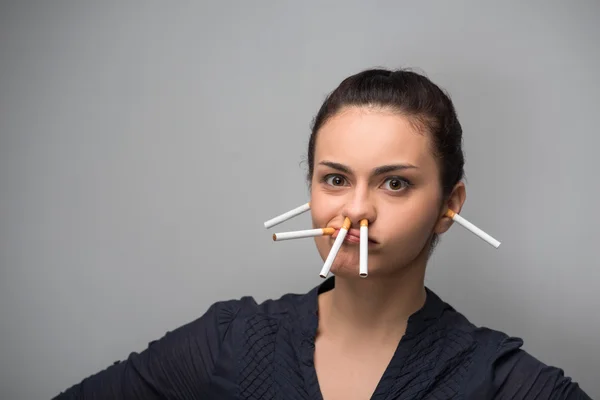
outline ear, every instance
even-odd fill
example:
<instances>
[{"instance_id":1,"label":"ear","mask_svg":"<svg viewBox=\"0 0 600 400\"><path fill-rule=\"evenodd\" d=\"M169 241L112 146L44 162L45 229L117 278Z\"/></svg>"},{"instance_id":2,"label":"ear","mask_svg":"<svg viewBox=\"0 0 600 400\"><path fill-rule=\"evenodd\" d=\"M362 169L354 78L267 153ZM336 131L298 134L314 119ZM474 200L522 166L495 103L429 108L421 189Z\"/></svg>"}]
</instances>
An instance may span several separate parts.
<instances>
[{"instance_id":1,"label":"ear","mask_svg":"<svg viewBox=\"0 0 600 400\"><path fill-rule=\"evenodd\" d=\"M452 210L454 213L459 214L466 199L466 189L463 181L459 181L455 186L449 197L444 202L441 207L438 221L433 231L438 235L446 232L452 225L454 221L449 217L446 214L448 210Z\"/></svg>"}]
</instances>

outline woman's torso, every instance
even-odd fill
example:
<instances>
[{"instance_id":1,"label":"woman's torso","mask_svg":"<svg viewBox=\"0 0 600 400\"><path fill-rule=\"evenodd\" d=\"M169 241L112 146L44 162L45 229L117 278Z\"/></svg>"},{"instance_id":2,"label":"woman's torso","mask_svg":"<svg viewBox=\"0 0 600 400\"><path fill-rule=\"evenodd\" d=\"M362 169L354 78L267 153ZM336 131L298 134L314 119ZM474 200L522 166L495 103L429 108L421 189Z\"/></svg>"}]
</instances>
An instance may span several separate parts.
<instances>
[{"instance_id":1,"label":"woman's torso","mask_svg":"<svg viewBox=\"0 0 600 400\"><path fill-rule=\"evenodd\" d=\"M345 372L321 372L321 386L315 365L315 338L318 323L317 310L317 297L320 292L331 289L333 282L331 278L319 287L304 295L287 295L277 300L270 300L259 305L249 298L239 303L228 303L239 307L224 339L227 347L217 360L213 385L214 392L223 394L222 390L235 388L231 398L252 399L323 399L321 387L327 387L328 399L342 398L348 393L361 394L374 392L370 399L470 398L488 398L494 390L494 359L504 352L517 351L522 342L498 332L483 328L477 328L429 290L425 306L410 318L405 335L388 356L373 343L373 357L361 364L357 358L350 360L336 359L333 351L324 362L325 368L345 368Z\"/></svg>"}]
</instances>

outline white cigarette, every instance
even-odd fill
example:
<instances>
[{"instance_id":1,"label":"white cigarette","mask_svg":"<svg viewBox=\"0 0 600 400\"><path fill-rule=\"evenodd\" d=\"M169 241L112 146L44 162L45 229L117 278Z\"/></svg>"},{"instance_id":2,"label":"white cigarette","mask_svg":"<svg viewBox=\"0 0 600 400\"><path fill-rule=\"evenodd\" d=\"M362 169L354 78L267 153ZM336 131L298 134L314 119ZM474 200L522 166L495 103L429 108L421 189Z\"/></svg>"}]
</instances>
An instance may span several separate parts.
<instances>
[{"instance_id":1,"label":"white cigarette","mask_svg":"<svg viewBox=\"0 0 600 400\"><path fill-rule=\"evenodd\" d=\"M448 210L446 215L467 229L471 232L491 245L496 248L500 247L500 242L474 225L458 214L451 210Z\"/></svg>"},{"instance_id":2,"label":"white cigarette","mask_svg":"<svg viewBox=\"0 0 600 400\"><path fill-rule=\"evenodd\" d=\"M329 273L330 269L337 254L342 244L351 225L350 218L346 217L342 227L339 232L337 237L327 258L320 273L320 278L326 278Z\"/></svg>"},{"instance_id":3,"label":"white cigarette","mask_svg":"<svg viewBox=\"0 0 600 400\"><path fill-rule=\"evenodd\" d=\"M273 234L273 240L276 241L311 237L331 235L335 232L335 228L327 228L323 228L286 232Z\"/></svg>"},{"instance_id":4,"label":"white cigarette","mask_svg":"<svg viewBox=\"0 0 600 400\"><path fill-rule=\"evenodd\" d=\"M368 220L364 219L360 221L360 246L359 261L359 273L360 277L366 278L368 275Z\"/></svg>"},{"instance_id":5,"label":"white cigarette","mask_svg":"<svg viewBox=\"0 0 600 400\"><path fill-rule=\"evenodd\" d=\"M269 220L263 223L267 229L279 224L299 215L309 210L310 208L310 203L307 203L300 206L282 214Z\"/></svg>"}]
</instances>

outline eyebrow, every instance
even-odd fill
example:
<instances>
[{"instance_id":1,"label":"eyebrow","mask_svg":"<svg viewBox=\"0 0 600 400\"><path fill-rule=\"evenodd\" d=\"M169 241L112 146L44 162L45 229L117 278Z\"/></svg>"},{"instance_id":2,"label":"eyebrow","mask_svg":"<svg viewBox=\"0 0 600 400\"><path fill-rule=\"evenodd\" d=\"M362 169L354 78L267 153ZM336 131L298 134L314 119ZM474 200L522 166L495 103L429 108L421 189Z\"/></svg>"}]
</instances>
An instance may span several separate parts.
<instances>
[{"instance_id":1,"label":"eyebrow","mask_svg":"<svg viewBox=\"0 0 600 400\"><path fill-rule=\"evenodd\" d=\"M376 176L386 174L392 172L410 169L418 169L418 167L414 165L410 164L393 164L389 165L384 165L374 168L371 175ZM335 162L329 161L321 161L318 165L323 165L347 174L354 174L351 168L343 164Z\"/></svg>"}]
</instances>

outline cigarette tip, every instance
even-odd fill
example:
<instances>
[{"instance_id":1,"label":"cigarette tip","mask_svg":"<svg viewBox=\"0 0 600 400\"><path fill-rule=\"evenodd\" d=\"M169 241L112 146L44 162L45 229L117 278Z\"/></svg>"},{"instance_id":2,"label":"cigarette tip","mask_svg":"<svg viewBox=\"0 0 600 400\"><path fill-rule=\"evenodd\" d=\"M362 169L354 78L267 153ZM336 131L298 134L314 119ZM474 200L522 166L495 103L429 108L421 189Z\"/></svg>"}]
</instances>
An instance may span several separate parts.
<instances>
[{"instance_id":1,"label":"cigarette tip","mask_svg":"<svg viewBox=\"0 0 600 400\"><path fill-rule=\"evenodd\" d=\"M277 238L275 233L274 235L273 233L272 237L273 241L276 241Z\"/></svg>"},{"instance_id":2,"label":"cigarette tip","mask_svg":"<svg viewBox=\"0 0 600 400\"><path fill-rule=\"evenodd\" d=\"M349 229L351 225L351 220L347 217L346 217L343 224L342 228L346 230L350 230Z\"/></svg>"},{"instance_id":3,"label":"cigarette tip","mask_svg":"<svg viewBox=\"0 0 600 400\"><path fill-rule=\"evenodd\" d=\"M359 276L363 278L365 278L369 275L366 273L360 273Z\"/></svg>"},{"instance_id":4,"label":"cigarette tip","mask_svg":"<svg viewBox=\"0 0 600 400\"><path fill-rule=\"evenodd\" d=\"M333 235L335 233L335 229L330 227L327 227L322 229L323 235Z\"/></svg>"}]
</instances>

